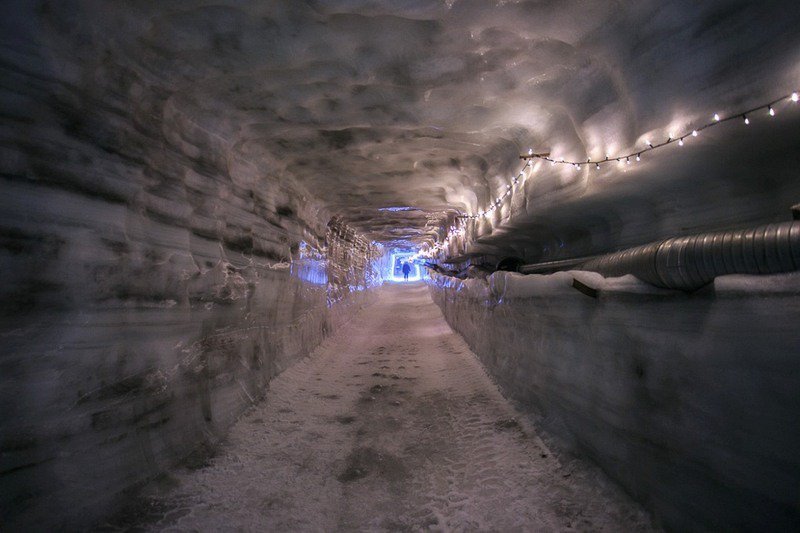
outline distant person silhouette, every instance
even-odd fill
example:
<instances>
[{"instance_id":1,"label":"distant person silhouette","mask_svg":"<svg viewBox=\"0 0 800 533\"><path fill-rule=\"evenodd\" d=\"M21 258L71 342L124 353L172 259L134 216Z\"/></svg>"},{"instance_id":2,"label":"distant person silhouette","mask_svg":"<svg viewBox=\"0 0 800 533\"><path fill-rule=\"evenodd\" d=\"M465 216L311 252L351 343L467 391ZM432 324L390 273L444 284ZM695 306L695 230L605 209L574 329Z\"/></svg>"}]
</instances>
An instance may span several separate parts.
<instances>
[{"instance_id":1,"label":"distant person silhouette","mask_svg":"<svg viewBox=\"0 0 800 533\"><path fill-rule=\"evenodd\" d=\"M408 282L409 274L411 270L410 266L407 262L403 264L402 269L404 276L404 280Z\"/></svg>"}]
</instances>

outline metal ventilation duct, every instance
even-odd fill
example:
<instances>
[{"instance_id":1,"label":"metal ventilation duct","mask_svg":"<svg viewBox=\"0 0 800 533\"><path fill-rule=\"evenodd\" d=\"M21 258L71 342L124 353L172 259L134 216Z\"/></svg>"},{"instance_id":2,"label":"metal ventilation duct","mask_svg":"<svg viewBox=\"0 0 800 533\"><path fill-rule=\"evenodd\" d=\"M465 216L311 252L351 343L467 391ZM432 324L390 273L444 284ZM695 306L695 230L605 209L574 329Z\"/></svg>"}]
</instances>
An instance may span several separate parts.
<instances>
[{"instance_id":1,"label":"metal ventilation duct","mask_svg":"<svg viewBox=\"0 0 800 533\"><path fill-rule=\"evenodd\" d=\"M602 256L582 264L578 269L594 271L610 277L632 274L642 280L664 288L687 290L695 290L710 282L717 276L736 273L749 274L770 274L800 270L800 221L783 223L765 225L750 229L707 233L669 239Z\"/></svg>"}]
</instances>

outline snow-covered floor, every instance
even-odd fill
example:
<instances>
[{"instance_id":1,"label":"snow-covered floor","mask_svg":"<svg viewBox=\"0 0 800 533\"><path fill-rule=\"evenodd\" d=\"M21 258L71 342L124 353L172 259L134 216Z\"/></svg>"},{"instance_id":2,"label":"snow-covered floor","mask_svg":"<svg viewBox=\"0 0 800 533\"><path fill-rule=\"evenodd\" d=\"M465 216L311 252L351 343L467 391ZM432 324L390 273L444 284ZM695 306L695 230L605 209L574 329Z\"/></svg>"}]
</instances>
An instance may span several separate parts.
<instances>
[{"instance_id":1,"label":"snow-covered floor","mask_svg":"<svg viewBox=\"0 0 800 533\"><path fill-rule=\"evenodd\" d=\"M220 453L203 468L173 473L171 487L153 503L163 514L148 526L156 530L243 531L344 531L359 530L630 531L651 529L650 518L593 468L572 459L564 465L548 450L526 422L501 395L463 340L448 327L423 282L382 286L377 299L311 355L274 379L265 400L236 423Z\"/></svg>"}]
</instances>

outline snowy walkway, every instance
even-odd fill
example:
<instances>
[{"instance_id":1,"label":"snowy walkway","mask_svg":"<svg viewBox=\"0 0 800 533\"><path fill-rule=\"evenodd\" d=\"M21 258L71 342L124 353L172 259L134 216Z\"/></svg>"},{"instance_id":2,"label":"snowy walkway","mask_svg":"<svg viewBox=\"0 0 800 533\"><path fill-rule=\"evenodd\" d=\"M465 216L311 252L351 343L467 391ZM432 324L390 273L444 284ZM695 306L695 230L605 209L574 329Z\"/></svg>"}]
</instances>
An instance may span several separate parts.
<instances>
[{"instance_id":1,"label":"snowy walkway","mask_svg":"<svg viewBox=\"0 0 800 533\"><path fill-rule=\"evenodd\" d=\"M164 496L161 506L170 509L153 527L157 530L242 531L462 530L529 531L598 530L613 531L648 530L648 518L616 490L601 481L594 470L574 461L564 466L550 454L498 391L462 339L450 330L422 283L387 285L380 289L378 299L310 356L274 379L265 400L233 426L227 443L206 468L174 474L175 487Z\"/></svg>"}]
</instances>

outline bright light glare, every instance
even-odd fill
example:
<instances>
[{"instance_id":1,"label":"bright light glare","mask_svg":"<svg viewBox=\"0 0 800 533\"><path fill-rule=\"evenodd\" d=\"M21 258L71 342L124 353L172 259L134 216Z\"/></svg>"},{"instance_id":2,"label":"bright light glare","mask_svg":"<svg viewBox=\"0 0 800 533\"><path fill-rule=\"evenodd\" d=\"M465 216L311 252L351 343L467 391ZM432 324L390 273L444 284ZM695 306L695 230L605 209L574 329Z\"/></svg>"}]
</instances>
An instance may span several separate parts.
<instances>
[{"instance_id":1,"label":"bright light glare","mask_svg":"<svg viewBox=\"0 0 800 533\"><path fill-rule=\"evenodd\" d=\"M405 280L401 269L397 268L397 261L401 261L401 265L415 254L406 252L404 253L397 253L391 254L391 263L389 281L398 282L406 282L418 281L422 278L420 266L417 264L411 264L411 271L408 280ZM397 273L399 270L399 276Z\"/></svg>"}]
</instances>

